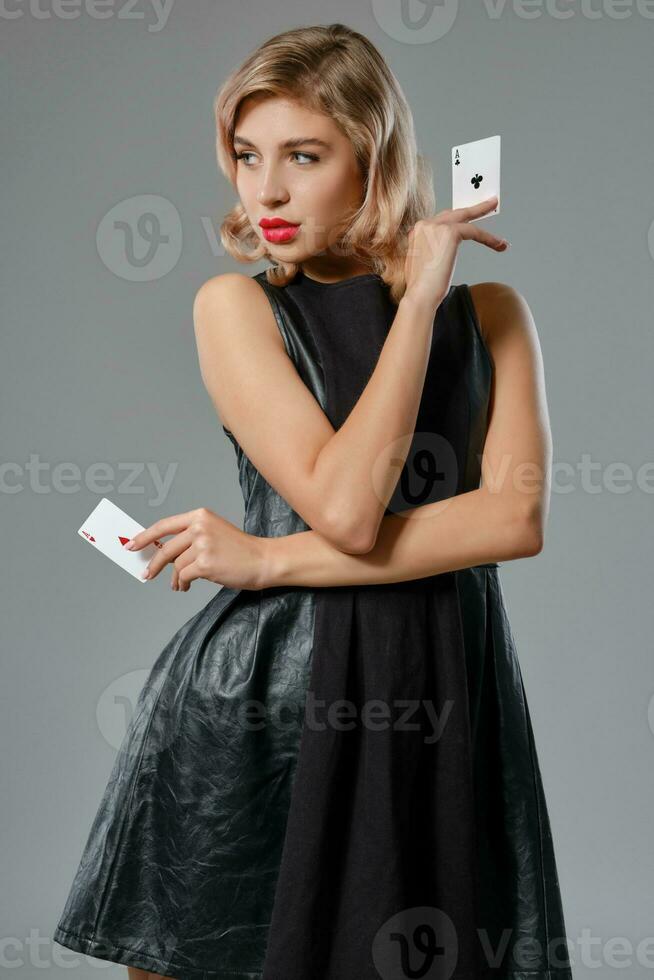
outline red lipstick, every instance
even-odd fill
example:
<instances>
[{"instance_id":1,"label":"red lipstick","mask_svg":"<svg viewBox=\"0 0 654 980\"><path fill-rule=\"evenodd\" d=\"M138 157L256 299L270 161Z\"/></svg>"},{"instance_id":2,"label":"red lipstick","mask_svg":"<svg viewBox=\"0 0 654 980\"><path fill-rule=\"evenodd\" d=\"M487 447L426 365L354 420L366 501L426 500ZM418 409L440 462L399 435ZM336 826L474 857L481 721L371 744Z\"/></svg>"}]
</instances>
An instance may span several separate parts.
<instances>
[{"instance_id":1,"label":"red lipstick","mask_svg":"<svg viewBox=\"0 0 654 980\"><path fill-rule=\"evenodd\" d=\"M283 243L292 239L298 232L300 225L289 222L279 217L260 219L259 224L267 241L274 243Z\"/></svg>"}]
</instances>

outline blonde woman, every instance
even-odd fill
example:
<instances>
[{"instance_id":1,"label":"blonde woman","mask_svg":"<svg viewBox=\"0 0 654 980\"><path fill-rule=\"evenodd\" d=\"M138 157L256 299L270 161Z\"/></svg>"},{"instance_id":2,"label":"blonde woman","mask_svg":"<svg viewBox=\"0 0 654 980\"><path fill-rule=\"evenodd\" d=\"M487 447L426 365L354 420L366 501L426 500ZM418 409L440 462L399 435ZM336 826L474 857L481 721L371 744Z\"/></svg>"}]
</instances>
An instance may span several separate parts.
<instances>
[{"instance_id":1,"label":"blonde woman","mask_svg":"<svg viewBox=\"0 0 654 980\"><path fill-rule=\"evenodd\" d=\"M464 240L501 254L509 244L473 220L491 212L494 199L461 211L435 211L429 167L417 152L412 117L398 82L370 40L340 24L291 30L266 41L226 80L215 99L218 161L240 197L221 230L229 254L245 263L266 259L270 266L258 275L220 274L200 286L193 316L202 378L235 450L246 512L242 530L206 507L162 519L134 538L133 548L170 535L150 565L150 579L171 564L173 587L184 591L200 576L225 587L169 641L152 668L115 764L54 937L63 946L127 966L131 980L155 976L199 980L368 980L442 975L447 978L529 975L530 980L571 980L552 838L527 704L500 581L499 564L540 553L548 509L551 444L540 348L530 310L519 292L496 281L451 285L459 246Z\"/></svg>"}]
</instances>

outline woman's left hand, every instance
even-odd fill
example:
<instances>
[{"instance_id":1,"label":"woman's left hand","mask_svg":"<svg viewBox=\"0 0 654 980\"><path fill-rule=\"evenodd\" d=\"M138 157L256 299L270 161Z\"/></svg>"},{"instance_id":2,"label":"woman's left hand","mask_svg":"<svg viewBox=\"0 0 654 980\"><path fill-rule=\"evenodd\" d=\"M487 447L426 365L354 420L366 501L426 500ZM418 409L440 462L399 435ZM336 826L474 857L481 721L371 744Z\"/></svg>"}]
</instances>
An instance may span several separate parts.
<instances>
[{"instance_id":1,"label":"woman's left hand","mask_svg":"<svg viewBox=\"0 0 654 980\"><path fill-rule=\"evenodd\" d=\"M203 507L188 512L161 519L139 533L124 546L130 550L136 551L166 535L176 536L161 546L149 563L147 580L153 579L171 561L174 567L171 588L187 592L193 579L202 578L231 588L258 590L266 587L266 538L248 534L207 508Z\"/></svg>"}]
</instances>

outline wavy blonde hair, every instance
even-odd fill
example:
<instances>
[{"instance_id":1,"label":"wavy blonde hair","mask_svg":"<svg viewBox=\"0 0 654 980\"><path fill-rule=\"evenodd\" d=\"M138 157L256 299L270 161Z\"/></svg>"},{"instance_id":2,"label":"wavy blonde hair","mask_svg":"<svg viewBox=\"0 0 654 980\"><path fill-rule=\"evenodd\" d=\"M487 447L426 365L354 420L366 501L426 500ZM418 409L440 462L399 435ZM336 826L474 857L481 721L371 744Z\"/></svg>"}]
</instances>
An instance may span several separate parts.
<instances>
[{"instance_id":1,"label":"wavy blonde hair","mask_svg":"<svg viewBox=\"0 0 654 980\"><path fill-rule=\"evenodd\" d=\"M374 45L365 36L339 23L301 27L273 36L257 48L240 67L232 72L217 92L214 102L218 167L236 189L236 164L233 138L239 106L244 99L256 93L291 98L307 108L331 116L351 142L365 181L365 196L339 241L339 248L365 262L390 286L391 299L397 303L406 290L404 266L408 234L416 221L434 214L435 204L431 165L417 150L412 113L397 80ZM283 287L298 273L299 264L274 260L252 226L240 201L226 216L220 228L220 238L227 252L239 262L254 262L267 257L274 265L266 270L267 282Z\"/></svg>"}]
</instances>

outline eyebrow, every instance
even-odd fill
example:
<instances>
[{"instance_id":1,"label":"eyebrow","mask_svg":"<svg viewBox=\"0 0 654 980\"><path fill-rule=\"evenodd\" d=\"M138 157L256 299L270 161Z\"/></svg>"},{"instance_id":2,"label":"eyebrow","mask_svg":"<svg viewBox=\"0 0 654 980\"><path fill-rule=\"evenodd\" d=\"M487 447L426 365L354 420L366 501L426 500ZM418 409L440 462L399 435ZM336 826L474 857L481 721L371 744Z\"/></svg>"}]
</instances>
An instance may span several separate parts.
<instances>
[{"instance_id":1,"label":"eyebrow","mask_svg":"<svg viewBox=\"0 0 654 980\"><path fill-rule=\"evenodd\" d=\"M331 148L331 144L319 138L297 138L284 141L278 145L282 149L292 149L302 145L309 144L317 145L329 149ZM253 142L242 136L238 135L234 135L233 142L245 146L256 148L256 146Z\"/></svg>"}]
</instances>

